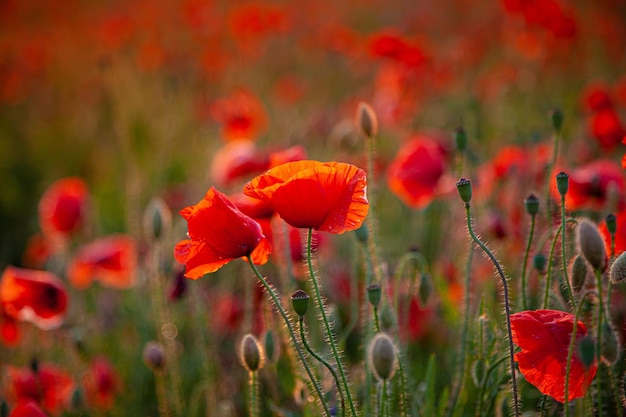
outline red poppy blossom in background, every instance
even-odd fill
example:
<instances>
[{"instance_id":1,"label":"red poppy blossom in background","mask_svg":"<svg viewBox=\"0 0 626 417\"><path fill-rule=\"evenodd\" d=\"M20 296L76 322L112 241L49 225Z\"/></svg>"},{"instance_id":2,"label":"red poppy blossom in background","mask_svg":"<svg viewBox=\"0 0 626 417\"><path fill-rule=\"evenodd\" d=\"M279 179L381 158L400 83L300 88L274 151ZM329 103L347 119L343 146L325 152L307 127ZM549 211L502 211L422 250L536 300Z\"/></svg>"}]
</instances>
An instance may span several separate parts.
<instances>
[{"instance_id":1,"label":"red poppy blossom in background","mask_svg":"<svg viewBox=\"0 0 626 417\"><path fill-rule=\"evenodd\" d=\"M257 97L245 89L240 89L225 97L218 99L212 104L210 112L212 116L221 127L221 136L225 141L240 140L254 140L264 133L268 125L268 119L266 111L264 107Z\"/></svg>"},{"instance_id":2,"label":"red poppy blossom in background","mask_svg":"<svg viewBox=\"0 0 626 417\"><path fill-rule=\"evenodd\" d=\"M550 396L562 403L566 400L564 392L567 359L571 335L574 323L574 316L567 312L552 310L528 310L511 315L512 337L515 344L519 346L522 350L514 355L520 370L528 382L535 386L542 394ZM583 397L596 374L597 368L596 361L587 369L574 352L570 368L569 395L568 400ZM577 342L588 334L584 324L578 321L576 337Z\"/></svg>"},{"instance_id":3,"label":"red poppy blossom in background","mask_svg":"<svg viewBox=\"0 0 626 417\"><path fill-rule=\"evenodd\" d=\"M589 120L589 128L592 135L603 149L609 150L612 149L624 139L626 135L626 131L617 111L611 107L607 109L603 109L593 114Z\"/></svg>"},{"instance_id":4,"label":"red poppy blossom in background","mask_svg":"<svg viewBox=\"0 0 626 417\"><path fill-rule=\"evenodd\" d=\"M8 417L47 417L43 410L34 402L30 401L18 404L9 414Z\"/></svg>"},{"instance_id":5,"label":"red poppy blossom in background","mask_svg":"<svg viewBox=\"0 0 626 417\"><path fill-rule=\"evenodd\" d=\"M264 153L258 150L255 143L251 140L245 140L234 140L226 143L214 154L210 169L210 177L214 184L221 186L227 186L244 177L247 179L264 171L269 168L270 161L268 156Z\"/></svg>"},{"instance_id":6,"label":"red poppy blossom in background","mask_svg":"<svg viewBox=\"0 0 626 417\"><path fill-rule=\"evenodd\" d=\"M626 250L626 210L615 213L617 227L615 235L615 256L619 255ZM606 223L604 221L599 224L599 230L605 242L607 254L611 254L611 236L607 228Z\"/></svg>"},{"instance_id":7,"label":"red poppy blossom in background","mask_svg":"<svg viewBox=\"0 0 626 417\"><path fill-rule=\"evenodd\" d=\"M367 214L369 207L366 192L366 176L365 171L353 165L335 162L321 162L309 160L303 160L282 164L255 178L244 186L244 194L269 202L280 217L295 228L310 228L335 234L340 234L360 227Z\"/></svg>"},{"instance_id":8,"label":"red poppy blossom in background","mask_svg":"<svg viewBox=\"0 0 626 417\"><path fill-rule=\"evenodd\" d=\"M137 251L135 239L127 235L117 234L97 239L79 248L68 267L68 277L73 286L79 289L87 289L95 279L102 285L111 288L122 289L129 288L134 284L137 264Z\"/></svg>"},{"instance_id":9,"label":"red poppy blossom in background","mask_svg":"<svg viewBox=\"0 0 626 417\"><path fill-rule=\"evenodd\" d=\"M198 279L205 275L216 271L232 260L244 257L250 258L254 264L263 264L267 262L271 247L258 222L243 213L222 193L212 186L202 200L195 205L184 208L180 213L188 222L188 239L178 242L174 251L175 258L186 267L185 277L193 279Z\"/></svg>"},{"instance_id":10,"label":"red poppy blossom in background","mask_svg":"<svg viewBox=\"0 0 626 417\"><path fill-rule=\"evenodd\" d=\"M6 346L10 347L14 347L18 345L21 339L21 332L17 321L13 318L7 315L5 311L0 307L0 341Z\"/></svg>"},{"instance_id":11,"label":"red poppy blossom in background","mask_svg":"<svg viewBox=\"0 0 626 417\"><path fill-rule=\"evenodd\" d=\"M447 152L440 142L424 134L419 134L401 147L398 153L390 165L387 172L387 182L390 190L408 206L415 209L423 208L429 204L440 191L440 183L447 169Z\"/></svg>"},{"instance_id":12,"label":"red poppy blossom in background","mask_svg":"<svg viewBox=\"0 0 626 417\"><path fill-rule=\"evenodd\" d=\"M106 410L111 409L114 404L115 395L120 391L120 381L117 373L109 361L103 357L97 357L91 363L88 371L83 377L83 382L88 403L90 407Z\"/></svg>"},{"instance_id":13,"label":"red poppy blossom in background","mask_svg":"<svg viewBox=\"0 0 626 417\"><path fill-rule=\"evenodd\" d=\"M18 268L9 265L0 278L0 307L7 317L20 321L29 321L44 331L59 327L63 322L67 308L68 298L66 290L62 281L51 272ZM3 335L8 336L14 335L10 320L3 322Z\"/></svg>"},{"instance_id":14,"label":"red poppy blossom in background","mask_svg":"<svg viewBox=\"0 0 626 417\"><path fill-rule=\"evenodd\" d=\"M23 367L7 366L7 390L9 401L19 404L32 401L39 405L45 410L54 415L60 415L66 403L68 404L75 387L74 381L70 375L61 369L51 364L38 364L36 372L29 367Z\"/></svg>"},{"instance_id":15,"label":"red poppy blossom in background","mask_svg":"<svg viewBox=\"0 0 626 417\"><path fill-rule=\"evenodd\" d=\"M79 230L85 219L86 204L88 197L88 189L86 184L81 178L75 177L69 177L60 179L50 185L41 197L39 204L39 221L41 229L46 236L57 236L66 237Z\"/></svg>"}]
</instances>

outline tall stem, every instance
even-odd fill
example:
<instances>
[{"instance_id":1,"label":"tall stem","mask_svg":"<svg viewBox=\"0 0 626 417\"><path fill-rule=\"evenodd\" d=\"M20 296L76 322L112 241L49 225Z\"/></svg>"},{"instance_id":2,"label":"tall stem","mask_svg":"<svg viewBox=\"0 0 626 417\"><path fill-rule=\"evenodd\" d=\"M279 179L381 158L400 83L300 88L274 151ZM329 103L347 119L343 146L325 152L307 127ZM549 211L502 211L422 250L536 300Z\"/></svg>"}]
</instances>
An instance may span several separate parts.
<instances>
[{"instance_id":1,"label":"tall stem","mask_svg":"<svg viewBox=\"0 0 626 417\"><path fill-rule=\"evenodd\" d=\"M576 303L574 295L571 286L568 274L567 267L566 246L565 242L566 236L566 230L565 207L565 198L563 194L561 197L561 234L562 264L563 272L565 279L564 279L567 287L572 306L575 312L576 308Z\"/></svg>"},{"instance_id":2,"label":"tall stem","mask_svg":"<svg viewBox=\"0 0 626 417\"><path fill-rule=\"evenodd\" d=\"M320 287L313 267L312 258L312 238L313 230L309 229L308 233L307 252L307 260L311 281L313 285L317 304L318 304L325 329L331 349L333 355L342 381L346 397L353 417L356 417L356 412L350 391L346 376L336 344L334 334L331 328L325 306L321 296Z\"/></svg>"},{"instance_id":3,"label":"tall stem","mask_svg":"<svg viewBox=\"0 0 626 417\"><path fill-rule=\"evenodd\" d=\"M523 262L521 281L522 304L523 310L527 310L528 306L526 290L526 275L528 259L536 222L536 215L532 213L531 218L531 223L529 235L524 257Z\"/></svg>"}]
</instances>

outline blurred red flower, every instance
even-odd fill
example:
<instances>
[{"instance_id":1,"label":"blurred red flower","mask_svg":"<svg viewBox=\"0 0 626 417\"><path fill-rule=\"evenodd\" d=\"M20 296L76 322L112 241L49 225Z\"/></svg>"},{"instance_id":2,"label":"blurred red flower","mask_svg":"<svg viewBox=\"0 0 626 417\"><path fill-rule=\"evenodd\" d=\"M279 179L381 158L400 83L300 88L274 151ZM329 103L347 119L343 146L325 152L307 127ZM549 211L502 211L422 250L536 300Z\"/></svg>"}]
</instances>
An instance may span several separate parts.
<instances>
[{"instance_id":1,"label":"blurred red flower","mask_svg":"<svg viewBox=\"0 0 626 417\"><path fill-rule=\"evenodd\" d=\"M258 150L255 143L251 140L246 140L242 139L230 141L225 144L214 154L210 170L210 177L214 184L221 187L230 185L234 182L244 177L247 181L252 175L257 175L265 170L269 168L269 159L266 154Z\"/></svg>"},{"instance_id":2,"label":"blurred red flower","mask_svg":"<svg viewBox=\"0 0 626 417\"><path fill-rule=\"evenodd\" d=\"M608 108L599 111L592 115L589 121L589 126L591 133L603 149L612 149L622 141L626 136L626 130L616 111L612 108Z\"/></svg>"},{"instance_id":3,"label":"blurred red flower","mask_svg":"<svg viewBox=\"0 0 626 417\"><path fill-rule=\"evenodd\" d=\"M20 341L21 337L20 329L16 320L6 314L6 312L2 309L0 309L0 341L6 346L10 347L14 347L18 345Z\"/></svg>"},{"instance_id":4,"label":"blurred red flower","mask_svg":"<svg viewBox=\"0 0 626 417\"><path fill-rule=\"evenodd\" d=\"M73 286L79 289L85 289L89 287L93 280L98 280L102 286L121 289L130 288L135 282L137 259L136 241L128 235L116 234L97 239L79 248L68 266L68 277Z\"/></svg>"},{"instance_id":5,"label":"blurred red flower","mask_svg":"<svg viewBox=\"0 0 626 417\"><path fill-rule=\"evenodd\" d=\"M519 346L522 350L514 355L520 370L528 382L537 387L542 394L550 396L560 402L565 402L564 394L567 358L574 321L574 316L567 312L552 310L529 310L513 314L511 320L513 342ZM596 361L587 369L576 355L575 349L571 362L568 400L583 397L596 374L597 368ZM577 342L588 334L584 323L578 320L576 338Z\"/></svg>"},{"instance_id":6,"label":"blurred red flower","mask_svg":"<svg viewBox=\"0 0 626 417\"><path fill-rule=\"evenodd\" d=\"M615 214L617 227L615 235L615 256L617 256L626 250L626 209ZM611 254L611 237L606 225L604 221L599 224L599 230L605 241L607 254Z\"/></svg>"},{"instance_id":7,"label":"blurred red flower","mask_svg":"<svg viewBox=\"0 0 626 417\"><path fill-rule=\"evenodd\" d=\"M62 324L67 308L68 298L65 287L62 281L50 272L18 268L9 265L5 270L0 278L0 305L6 316L19 321L29 321L41 329L46 330L57 328ZM10 321L3 323L3 330L10 339L13 332Z\"/></svg>"},{"instance_id":8,"label":"blurred red flower","mask_svg":"<svg viewBox=\"0 0 626 417\"><path fill-rule=\"evenodd\" d=\"M240 140L254 140L264 133L268 125L268 117L265 108L258 98L248 91L244 89L240 89L235 91L228 96L218 99L212 104L210 112L212 116L221 127L221 136L225 141Z\"/></svg>"},{"instance_id":9,"label":"blurred red flower","mask_svg":"<svg viewBox=\"0 0 626 417\"><path fill-rule=\"evenodd\" d=\"M7 374L8 378L7 387L8 398L13 402L19 404L31 401L36 403L48 412L54 415L60 415L65 405L68 404L74 389L75 385L70 375L54 365L48 364L38 364L35 370L26 367L22 368L9 365L7 368Z\"/></svg>"},{"instance_id":10,"label":"blurred red flower","mask_svg":"<svg viewBox=\"0 0 626 417\"><path fill-rule=\"evenodd\" d=\"M86 207L88 196L88 189L86 184L81 178L75 177L69 177L57 180L49 186L42 196L39 203L39 221L41 229L46 236L51 237L59 237L66 238L73 233L77 231L84 224Z\"/></svg>"},{"instance_id":11,"label":"blurred red flower","mask_svg":"<svg viewBox=\"0 0 626 417\"><path fill-rule=\"evenodd\" d=\"M43 410L34 402L30 401L18 404L9 414L8 417L47 417Z\"/></svg>"},{"instance_id":12,"label":"blurred red flower","mask_svg":"<svg viewBox=\"0 0 626 417\"><path fill-rule=\"evenodd\" d=\"M260 226L256 221L244 214L223 194L212 186L202 200L195 205L184 208L180 213L188 222L188 234L190 239L179 241L174 250L175 257L179 262L186 265L185 276L192 279L197 279L206 274L214 272L232 260L243 257L248 257L256 264L263 264L267 262L271 247Z\"/></svg>"},{"instance_id":13,"label":"blurred red flower","mask_svg":"<svg viewBox=\"0 0 626 417\"><path fill-rule=\"evenodd\" d=\"M365 171L353 165L335 162L321 162L309 160L301 160L280 165L255 178L244 186L244 194L269 202L282 219L295 228L310 228L335 234L340 234L360 227L367 214L369 208L366 192L366 178Z\"/></svg>"},{"instance_id":14,"label":"blurred red flower","mask_svg":"<svg viewBox=\"0 0 626 417\"><path fill-rule=\"evenodd\" d=\"M109 361L103 357L98 357L93 359L87 372L83 377L83 382L89 406L100 409L107 410L113 407L115 396L120 391L120 382L117 373Z\"/></svg>"},{"instance_id":15,"label":"blurred red flower","mask_svg":"<svg viewBox=\"0 0 626 417\"><path fill-rule=\"evenodd\" d=\"M423 208L429 204L440 191L441 181L447 169L448 163L446 150L442 143L433 136L424 134L418 134L402 146L387 170L387 182L390 190L408 206L415 209Z\"/></svg>"},{"instance_id":16,"label":"blurred red flower","mask_svg":"<svg viewBox=\"0 0 626 417\"><path fill-rule=\"evenodd\" d=\"M421 48L413 42L407 39L401 35L390 29L386 29L371 35L368 44L369 53L373 57L381 57L390 59L401 63L410 68L416 67L423 63L426 59L425 55Z\"/></svg>"}]
</instances>

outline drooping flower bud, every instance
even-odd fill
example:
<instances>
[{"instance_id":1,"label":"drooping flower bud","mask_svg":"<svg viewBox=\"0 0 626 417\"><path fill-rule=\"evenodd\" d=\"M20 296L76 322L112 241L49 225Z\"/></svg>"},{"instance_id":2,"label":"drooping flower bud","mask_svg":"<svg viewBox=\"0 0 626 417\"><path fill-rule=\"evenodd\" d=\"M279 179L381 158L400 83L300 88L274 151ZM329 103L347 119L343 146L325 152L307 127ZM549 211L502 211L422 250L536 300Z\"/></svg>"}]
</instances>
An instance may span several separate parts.
<instances>
[{"instance_id":1,"label":"drooping flower bud","mask_svg":"<svg viewBox=\"0 0 626 417\"><path fill-rule=\"evenodd\" d=\"M456 184L457 189L461 199L466 203L470 202L472 198L472 189L471 182L470 180L465 178L461 178Z\"/></svg>"},{"instance_id":2,"label":"drooping flower bud","mask_svg":"<svg viewBox=\"0 0 626 417\"><path fill-rule=\"evenodd\" d=\"M551 119L552 125L554 129L557 133L560 133L562 128L563 123L563 119L564 119L562 111L560 109L556 108L551 113Z\"/></svg>"},{"instance_id":3,"label":"drooping flower bud","mask_svg":"<svg viewBox=\"0 0 626 417\"><path fill-rule=\"evenodd\" d=\"M398 361L396 348L389 336L384 333L379 333L371 340L368 350L368 359L370 367L376 379L385 381L391 379L396 371L397 361Z\"/></svg>"},{"instance_id":4,"label":"drooping flower bud","mask_svg":"<svg viewBox=\"0 0 626 417\"><path fill-rule=\"evenodd\" d=\"M571 272L572 280L572 288L574 293L579 294L585 283L588 271L586 262L584 258L579 254L575 259L572 268L572 274Z\"/></svg>"},{"instance_id":5,"label":"drooping flower bud","mask_svg":"<svg viewBox=\"0 0 626 417\"><path fill-rule=\"evenodd\" d=\"M246 334L242 340L240 347L240 358L243 366L250 372L254 372L262 368L264 364L264 354L261 346L257 339L252 334Z\"/></svg>"},{"instance_id":6,"label":"drooping flower bud","mask_svg":"<svg viewBox=\"0 0 626 417\"><path fill-rule=\"evenodd\" d=\"M427 305L429 301L433 291L433 284L432 279L430 275L424 272L420 278L419 286L418 291L420 301L423 305Z\"/></svg>"},{"instance_id":7,"label":"drooping flower bud","mask_svg":"<svg viewBox=\"0 0 626 417\"><path fill-rule=\"evenodd\" d=\"M272 330L268 330L264 336L264 348L267 358L270 363L274 363L278 360L279 352L279 346L277 343L276 338Z\"/></svg>"},{"instance_id":8,"label":"drooping flower bud","mask_svg":"<svg viewBox=\"0 0 626 417\"><path fill-rule=\"evenodd\" d=\"M569 186L569 175L563 171L556 175L556 177L557 187L558 191L561 196L565 196L567 194Z\"/></svg>"},{"instance_id":9,"label":"drooping flower bud","mask_svg":"<svg viewBox=\"0 0 626 417\"><path fill-rule=\"evenodd\" d=\"M156 372L161 371L165 368L166 358L163 346L159 342L153 341L149 341L145 346L143 352L143 359L145 364L151 369Z\"/></svg>"},{"instance_id":10,"label":"drooping flower bud","mask_svg":"<svg viewBox=\"0 0 626 417\"><path fill-rule=\"evenodd\" d=\"M619 358L621 350L621 346L617 332L615 328L608 322L604 321L602 324L602 339L601 354L603 362L610 366L615 364Z\"/></svg>"},{"instance_id":11,"label":"drooping flower bud","mask_svg":"<svg viewBox=\"0 0 626 417\"><path fill-rule=\"evenodd\" d=\"M626 281L626 252L622 252L618 258L614 261L611 267L609 277L613 284L620 284Z\"/></svg>"},{"instance_id":12,"label":"drooping flower bud","mask_svg":"<svg viewBox=\"0 0 626 417\"><path fill-rule=\"evenodd\" d=\"M461 127L460 127L455 130L454 134L455 144L456 142L456 147L459 152L464 152L467 146L467 135L465 129Z\"/></svg>"},{"instance_id":13,"label":"drooping flower bud","mask_svg":"<svg viewBox=\"0 0 626 417\"><path fill-rule=\"evenodd\" d=\"M297 290L291 295L293 309L299 317L304 317L307 311L308 307L309 299L309 295L303 290Z\"/></svg>"},{"instance_id":14,"label":"drooping flower bud","mask_svg":"<svg viewBox=\"0 0 626 417\"><path fill-rule=\"evenodd\" d=\"M366 136L371 138L377 136L378 132L378 120L376 114L369 104L364 102L360 102L358 106L357 113L357 124Z\"/></svg>"},{"instance_id":15,"label":"drooping flower bud","mask_svg":"<svg viewBox=\"0 0 626 417\"><path fill-rule=\"evenodd\" d=\"M157 240L168 234L171 228L171 212L164 201L160 198L153 198L149 203L144 212L143 223L144 231L147 238Z\"/></svg>"},{"instance_id":16,"label":"drooping flower bud","mask_svg":"<svg viewBox=\"0 0 626 417\"><path fill-rule=\"evenodd\" d=\"M537 214L539 210L539 200L535 195L531 193L524 201L527 213L532 216Z\"/></svg>"},{"instance_id":17,"label":"drooping flower bud","mask_svg":"<svg viewBox=\"0 0 626 417\"><path fill-rule=\"evenodd\" d=\"M367 293L368 299L370 303L374 308L378 308L381 298L381 286L377 284L371 284L371 285L367 287Z\"/></svg>"},{"instance_id":18,"label":"drooping flower bud","mask_svg":"<svg viewBox=\"0 0 626 417\"><path fill-rule=\"evenodd\" d=\"M607 257L605 243L596 225L587 219L584 219L579 222L578 231L578 240L582 254L592 267L596 270L603 272L607 266Z\"/></svg>"}]
</instances>

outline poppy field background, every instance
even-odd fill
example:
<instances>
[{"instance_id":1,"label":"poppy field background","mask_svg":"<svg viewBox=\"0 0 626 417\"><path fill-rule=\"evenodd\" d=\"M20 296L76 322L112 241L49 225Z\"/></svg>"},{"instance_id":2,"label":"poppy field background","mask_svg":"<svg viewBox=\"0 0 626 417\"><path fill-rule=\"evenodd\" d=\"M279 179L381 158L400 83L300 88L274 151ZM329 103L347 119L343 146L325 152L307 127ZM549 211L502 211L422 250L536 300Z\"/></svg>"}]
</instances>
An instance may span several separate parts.
<instances>
[{"instance_id":1,"label":"poppy field background","mask_svg":"<svg viewBox=\"0 0 626 417\"><path fill-rule=\"evenodd\" d=\"M477 3L464 0L330 2L181 0L91 2L71 0L53 4L31 0L0 3L0 395L2 416L285 416L352 415L326 366L305 354L328 408L324 409L262 278L274 287L296 333L301 317L311 347L337 368L310 276L315 271L358 415L459 416L513 415L519 397L519 415L617 415L623 412L625 293L626 266L617 261L626 248L626 5L619 1L503 0ZM468 233L468 223L493 252L506 277L514 334L509 345L501 277L490 258ZM295 203L314 195L342 201L343 179L353 194L345 212L330 204L329 213ZM302 183L289 204L273 194L287 163ZM221 257L210 268L193 256L207 249L190 242L208 230ZM389 340L396 356L383 391L374 351L389 354ZM241 345L263 351L257 372L239 358ZM291 296L300 289L312 297L305 315L293 311ZM528 374L528 361L555 357L542 364L554 379ZM570 362L569 406L563 406L566 362ZM193 217L212 203L232 211ZM517 397L513 394L508 347L513 346ZM259 395L255 412L249 383L253 374ZM471 180L471 199L466 196L462 177ZM551 342L529 343L539 333ZM310 168L306 160L332 163ZM277 177L257 179L272 168Z\"/></svg>"}]
</instances>

